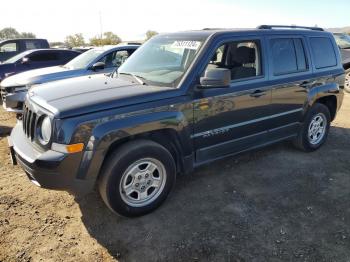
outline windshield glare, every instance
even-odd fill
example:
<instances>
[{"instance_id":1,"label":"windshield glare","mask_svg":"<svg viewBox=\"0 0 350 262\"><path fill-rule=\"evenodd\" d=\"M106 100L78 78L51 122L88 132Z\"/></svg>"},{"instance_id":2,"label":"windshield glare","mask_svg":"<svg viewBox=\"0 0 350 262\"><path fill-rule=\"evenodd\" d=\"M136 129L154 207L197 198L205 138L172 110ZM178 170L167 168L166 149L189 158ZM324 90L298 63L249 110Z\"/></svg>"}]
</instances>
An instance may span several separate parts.
<instances>
[{"instance_id":1,"label":"windshield glare","mask_svg":"<svg viewBox=\"0 0 350 262\"><path fill-rule=\"evenodd\" d=\"M154 85L167 86L175 87L182 77L198 52L203 42L203 39L197 40L191 39L171 38L164 36L160 36L152 38L137 50L135 52L118 70L119 75L126 74L134 75L142 78L146 83L148 82Z\"/></svg>"},{"instance_id":2,"label":"windshield glare","mask_svg":"<svg viewBox=\"0 0 350 262\"><path fill-rule=\"evenodd\" d=\"M69 68L70 69L83 69L85 68L94 60L101 54L105 51L104 50L92 49L90 50L89 50L76 57L66 64L65 67Z\"/></svg>"},{"instance_id":3,"label":"windshield glare","mask_svg":"<svg viewBox=\"0 0 350 262\"><path fill-rule=\"evenodd\" d=\"M335 36L334 34L336 42L339 47L343 49L350 49L350 36L343 34L336 34Z\"/></svg>"},{"instance_id":4,"label":"windshield glare","mask_svg":"<svg viewBox=\"0 0 350 262\"><path fill-rule=\"evenodd\" d=\"M14 63L23 58L32 51L27 51L16 55L17 56L12 57L7 60L3 62L3 64Z\"/></svg>"}]
</instances>

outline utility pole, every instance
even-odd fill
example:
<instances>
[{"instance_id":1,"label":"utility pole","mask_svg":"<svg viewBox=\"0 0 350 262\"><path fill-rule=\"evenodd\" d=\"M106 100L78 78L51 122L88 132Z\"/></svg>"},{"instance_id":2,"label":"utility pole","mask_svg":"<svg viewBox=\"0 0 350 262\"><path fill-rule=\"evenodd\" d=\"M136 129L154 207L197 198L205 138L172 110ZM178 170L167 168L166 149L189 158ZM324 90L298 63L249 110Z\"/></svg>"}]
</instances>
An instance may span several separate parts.
<instances>
[{"instance_id":1,"label":"utility pole","mask_svg":"<svg viewBox=\"0 0 350 262\"><path fill-rule=\"evenodd\" d=\"M102 16L101 11L99 11L99 15L100 27L100 45L102 45L103 32L102 23Z\"/></svg>"}]
</instances>

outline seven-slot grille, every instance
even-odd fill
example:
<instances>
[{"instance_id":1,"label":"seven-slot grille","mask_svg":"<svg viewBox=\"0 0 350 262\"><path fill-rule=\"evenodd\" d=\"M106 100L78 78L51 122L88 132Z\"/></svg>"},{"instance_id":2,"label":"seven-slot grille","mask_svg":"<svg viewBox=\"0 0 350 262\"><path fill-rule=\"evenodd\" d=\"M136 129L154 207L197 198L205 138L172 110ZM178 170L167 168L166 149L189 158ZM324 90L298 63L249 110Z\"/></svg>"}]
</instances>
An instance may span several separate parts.
<instances>
[{"instance_id":1,"label":"seven-slot grille","mask_svg":"<svg viewBox=\"0 0 350 262\"><path fill-rule=\"evenodd\" d=\"M24 105L23 112L23 116L22 120L23 128L24 132L27 136L29 138L32 140L34 139L38 122L40 116L26 105Z\"/></svg>"}]
</instances>

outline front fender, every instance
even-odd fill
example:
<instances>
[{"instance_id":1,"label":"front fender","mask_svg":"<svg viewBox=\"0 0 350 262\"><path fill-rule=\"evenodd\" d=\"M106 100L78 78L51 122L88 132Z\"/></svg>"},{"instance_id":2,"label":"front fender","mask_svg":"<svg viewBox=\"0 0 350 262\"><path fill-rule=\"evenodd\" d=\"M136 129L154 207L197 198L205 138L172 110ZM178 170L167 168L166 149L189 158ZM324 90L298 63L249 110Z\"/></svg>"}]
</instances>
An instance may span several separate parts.
<instances>
[{"instance_id":1,"label":"front fender","mask_svg":"<svg viewBox=\"0 0 350 262\"><path fill-rule=\"evenodd\" d=\"M170 129L176 132L183 155L191 154L192 150L192 144L190 140L191 129L188 120L182 112L173 111L169 112L152 112L145 114L136 115L131 117L123 118L119 118L103 122L92 130L92 134L87 145L87 147L83 157L83 164L78 175L78 178L83 179L96 179L110 145L119 140L128 137L159 130Z\"/></svg>"},{"instance_id":2,"label":"front fender","mask_svg":"<svg viewBox=\"0 0 350 262\"><path fill-rule=\"evenodd\" d=\"M116 119L112 121L108 121L98 126L93 130L89 145L88 144L89 150L96 150L107 149L111 144L120 139L127 137L144 133L166 129L173 129L179 136L180 141L182 145L189 145L190 133L188 126L188 121L182 112L172 111L174 112L152 112L148 114L141 114L136 116L120 119Z\"/></svg>"}]
</instances>

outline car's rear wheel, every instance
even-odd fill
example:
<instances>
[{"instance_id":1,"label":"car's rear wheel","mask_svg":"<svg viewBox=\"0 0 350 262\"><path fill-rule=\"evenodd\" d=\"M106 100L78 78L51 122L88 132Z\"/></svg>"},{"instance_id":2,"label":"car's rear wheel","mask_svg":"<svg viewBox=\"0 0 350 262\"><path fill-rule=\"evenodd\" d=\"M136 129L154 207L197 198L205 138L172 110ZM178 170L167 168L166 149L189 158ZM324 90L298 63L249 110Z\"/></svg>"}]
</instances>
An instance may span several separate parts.
<instances>
[{"instance_id":1,"label":"car's rear wheel","mask_svg":"<svg viewBox=\"0 0 350 262\"><path fill-rule=\"evenodd\" d=\"M325 142L327 138L329 130L331 118L329 110L325 105L319 103L315 103L309 110L307 114L297 137L294 141L295 146L304 151L312 151L316 150L322 146Z\"/></svg>"},{"instance_id":2,"label":"car's rear wheel","mask_svg":"<svg viewBox=\"0 0 350 262\"><path fill-rule=\"evenodd\" d=\"M345 80L344 87L345 91L349 92L350 94L350 69L347 69L345 72Z\"/></svg>"},{"instance_id":3,"label":"car's rear wheel","mask_svg":"<svg viewBox=\"0 0 350 262\"><path fill-rule=\"evenodd\" d=\"M159 144L152 141L144 140L136 140L122 145L119 149L113 152L108 158L102 169L99 181L99 190L103 200L112 211L125 216L138 216L146 214L157 208L166 198L175 182L176 170L174 160L172 156L168 150Z\"/></svg>"}]
</instances>

